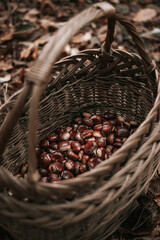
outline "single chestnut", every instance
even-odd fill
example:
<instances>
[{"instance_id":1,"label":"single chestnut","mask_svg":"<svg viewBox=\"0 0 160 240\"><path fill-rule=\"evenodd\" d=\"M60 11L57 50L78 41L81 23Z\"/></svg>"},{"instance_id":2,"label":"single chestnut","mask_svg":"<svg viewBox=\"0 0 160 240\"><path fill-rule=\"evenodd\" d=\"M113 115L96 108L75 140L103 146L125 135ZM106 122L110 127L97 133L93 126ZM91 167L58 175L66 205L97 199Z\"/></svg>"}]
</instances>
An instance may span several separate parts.
<instances>
[{"instance_id":1,"label":"single chestnut","mask_svg":"<svg viewBox=\"0 0 160 240\"><path fill-rule=\"evenodd\" d=\"M73 130L73 127L71 126L66 126L65 131L69 133Z\"/></svg>"},{"instance_id":2,"label":"single chestnut","mask_svg":"<svg viewBox=\"0 0 160 240\"><path fill-rule=\"evenodd\" d=\"M96 142L91 141L87 143L86 144L84 150L87 155L92 155L96 149L97 147L97 146Z\"/></svg>"},{"instance_id":3,"label":"single chestnut","mask_svg":"<svg viewBox=\"0 0 160 240\"><path fill-rule=\"evenodd\" d=\"M111 132L111 126L109 125L103 125L102 130L101 129L103 136L108 136Z\"/></svg>"},{"instance_id":4,"label":"single chestnut","mask_svg":"<svg viewBox=\"0 0 160 240\"><path fill-rule=\"evenodd\" d=\"M48 182L48 178L46 177L42 177L40 181L44 183Z\"/></svg>"},{"instance_id":5,"label":"single chestnut","mask_svg":"<svg viewBox=\"0 0 160 240\"><path fill-rule=\"evenodd\" d=\"M48 167L51 163L51 157L49 153L44 152L44 153L41 154L39 158L40 164L44 167Z\"/></svg>"},{"instance_id":6,"label":"single chestnut","mask_svg":"<svg viewBox=\"0 0 160 240\"><path fill-rule=\"evenodd\" d=\"M74 122L79 125L82 124L82 118L80 117L76 117L75 119L74 117Z\"/></svg>"},{"instance_id":7,"label":"single chestnut","mask_svg":"<svg viewBox=\"0 0 160 240\"><path fill-rule=\"evenodd\" d=\"M93 129L95 130L93 131L101 131L103 125L102 124L99 124L95 125Z\"/></svg>"},{"instance_id":8,"label":"single chestnut","mask_svg":"<svg viewBox=\"0 0 160 240\"><path fill-rule=\"evenodd\" d=\"M84 112L82 113L83 117L85 117L90 118L92 115L90 113Z\"/></svg>"},{"instance_id":9,"label":"single chestnut","mask_svg":"<svg viewBox=\"0 0 160 240\"><path fill-rule=\"evenodd\" d=\"M112 133L107 137L107 142L112 145L114 143L115 135L116 134Z\"/></svg>"},{"instance_id":10,"label":"single chestnut","mask_svg":"<svg viewBox=\"0 0 160 240\"><path fill-rule=\"evenodd\" d=\"M59 149L58 148L58 143L54 142L52 142L49 144L49 148L55 150Z\"/></svg>"},{"instance_id":11,"label":"single chestnut","mask_svg":"<svg viewBox=\"0 0 160 240\"><path fill-rule=\"evenodd\" d=\"M45 149L49 147L49 141L47 139L43 139L42 141L41 139L40 146L40 147Z\"/></svg>"},{"instance_id":12,"label":"single chestnut","mask_svg":"<svg viewBox=\"0 0 160 240\"><path fill-rule=\"evenodd\" d=\"M85 125L79 125L77 130L79 130L77 131L81 133L88 129L89 128Z\"/></svg>"},{"instance_id":13,"label":"single chestnut","mask_svg":"<svg viewBox=\"0 0 160 240\"><path fill-rule=\"evenodd\" d=\"M72 159L73 160L78 160L78 155L75 154L77 153L75 153L71 150L70 149L67 153L68 158Z\"/></svg>"},{"instance_id":14,"label":"single chestnut","mask_svg":"<svg viewBox=\"0 0 160 240\"><path fill-rule=\"evenodd\" d=\"M57 151L56 151L52 154L51 155L52 161L58 161L62 163L64 159L64 158L61 152Z\"/></svg>"},{"instance_id":15,"label":"single chestnut","mask_svg":"<svg viewBox=\"0 0 160 240\"><path fill-rule=\"evenodd\" d=\"M70 171L66 170L64 170L61 174L61 178L64 179L69 179L74 177L74 176Z\"/></svg>"},{"instance_id":16,"label":"single chestnut","mask_svg":"<svg viewBox=\"0 0 160 240\"><path fill-rule=\"evenodd\" d=\"M81 136L83 139L91 137L92 135L93 130L91 129L88 129L84 130L81 134Z\"/></svg>"},{"instance_id":17,"label":"single chestnut","mask_svg":"<svg viewBox=\"0 0 160 240\"><path fill-rule=\"evenodd\" d=\"M72 141L71 146L72 150L76 153L78 153L81 149L81 144L77 141Z\"/></svg>"},{"instance_id":18,"label":"single chestnut","mask_svg":"<svg viewBox=\"0 0 160 240\"><path fill-rule=\"evenodd\" d=\"M80 150L78 156L78 160L81 161L83 157L84 153L84 150Z\"/></svg>"},{"instance_id":19,"label":"single chestnut","mask_svg":"<svg viewBox=\"0 0 160 240\"><path fill-rule=\"evenodd\" d=\"M87 171L87 169L86 164L81 163L80 166L80 172L82 173Z\"/></svg>"},{"instance_id":20,"label":"single chestnut","mask_svg":"<svg viewBox=\"0 0 160 240\"><path fill-rule=\"evenodd\" d=\"M100 124L102 120L101 116L96 114L97 115L93 115L91 118L91 120L92 120L94 125Z\"/></svg>"},{"instance_id":21,"label":"single chestnut","mask_svg":"<svg viewBox=\"0 0 160 240\"><path fill-rule=\"evenodd\" d=\"M106 151L104 147L99 147L98 149L97 147L97 152L96 153L97 157L102 158L105 156Z\"/></svg>"},{"instance_id":22,"label":"single chestnut","mask_svg":"<svg viewBox=\"0 0 160 240\"><path fill-rule=\"evenodd\" d=\"M96 142L99 147L105 147L106 145L106 138L102 137L100 137L96 139Z\"/></svg>"},{"instance_id":23,"label":"single chestnut","mask_svg":"<svg viewBox=\"0 0 160 240\"><path fill-rule=\"evenodd\" d=\"M48 168L49 171L55 173L61 173L64 169L64 165L62 163L58 162L53 162L55 163L51 163Z\"/></svg>"},{"instance_id":24,"label":"single chestnut","mask_svg":"<svg viewBox=\"0 0 160 240\"><path fill-rule=\"evenodd\" d=\"M76 163L75 161L75 173L76 175L80 174L80 167L81 163L77 161Z\"/></svg>"},{"instance_id":25,"label":"single chestnut","mask_svg":"<svg viewBox=\"0 0 160 240\"><path fill-rule=\"evenodd\" d=\"M45 168L39 168L39 173L40 173L42 177L46 177L48 174L48 170Z\"/></svg>"},{"instance_id":26,"label":"single chestnut","mask_svg":"<svg viewBox=\"0 0 160 240\"><path fill-rule=\"evenodd\" d=\"M70 133L66 131L64 131L60 133L59 136L59 140L66 141L70 138Z\"/></svg>"},{"instance_id":27,"label":"single chestnut","mask_svg":"<svg viewBox=\"0 0 160 240\"><path fill-rule=\"evenodd\" d=\"M85 164L86 164L90 157L89 156L85 154L86 155L83 155L82 159L82 163Z\"/></svg>"},{"instance_id":28,"label":"single chestnut","mask_svg":"<svg viewBox=\"0 0 160 240\"><path fill-rule=\"evenodd\" d=\"M89 160L87 163L87 166L88 170L91 170L96 167L97 164L95 160L93 161Z\"/></svg>"},{"instance_id":29,"label":"single chestnut","mask_svg":"<svg viewBox=\"0 0 160 240\"><path fill-rule=\"evenodd\" d=\"M67 141L61 141L60 143L59 141L58 147L61 152L63 152L67 151L71 149L71 146L69 142Z\"/></svg>"},{"instance_id":30,"label":"single chestnut","mask_svg":"<svg viewBox=\"0 0 160 240\"><path fill-rule=\"evenodd\" d=\"M98 138L102 137L102 135L100 131L93 131L92 136Z\"/></svg>"},{"instance_id":31,"label":"single chestnut","mask_svg":"<svg viewBox=\"0 0 160 240\"><path fill-rule=\"evenodd\" d=\"M114 148L113 145L107 145L106 149L106 153L111 153L112 152Z\"/></svg>"},{"instance_id":32,"label":"single chestnut","mask_svg":"<svg viewBox=\"0 0 160 240\"><path fill-rule=\"evenodd\" d=\"M129 132L127 128L123 127L119 128L116 132L116 136L119 138L124 138L129 136Z\"/></svg>"},{"instance_id":33,"label":"single chestnut","mask_svg":"<svg viewBox=\"0 0 160 240\"><path fill-rule=\"evenodd\" d=\"M89 127L92 127L93 125L93 121L89 118L86 117L82 119L83 124Z\"/></svg>"},{"instance_id":34,"label":"single chestnut","mask_svg":"<svg viewBox=\"0 0 160 240\"><path fill-rule=\"evenodd\" d=\"M56 134L51 134L53 135L50 135L46 138L50 141L48 142L56 142L58 139L58 135Z\"/></svg>"},{"instance_id":35,"label":"single chestnut","mask_svg":"<svg viewBox=\"0 0 160 240\"><path fill-rule=\"evenodd\" d=\"M78 131L75 135L74 139L76 140L81 144L83 144L83 139Z\"/></svg>"},{"instance_id":36,"label":"single chestnut","mask_svg":"<svg viewBox=\"0 0 160 240\"><path fill-rule=\"evenodd\" d=\"M72 172L75 170L75 164L73 160L70 159L66 161L65 164L66 169Z\"/></svg>"}]
</instances>

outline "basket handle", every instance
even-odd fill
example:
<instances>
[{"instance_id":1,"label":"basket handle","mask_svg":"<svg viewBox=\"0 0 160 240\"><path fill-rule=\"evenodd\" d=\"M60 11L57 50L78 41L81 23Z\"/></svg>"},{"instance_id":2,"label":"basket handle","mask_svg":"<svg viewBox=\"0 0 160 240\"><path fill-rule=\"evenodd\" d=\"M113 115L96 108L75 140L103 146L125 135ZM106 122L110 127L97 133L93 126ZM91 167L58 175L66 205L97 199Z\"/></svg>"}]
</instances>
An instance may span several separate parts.
<instances>
[{"instance_id":1,"label":"basket handle","mask_svg":"<svg viewBox=\"0 0 160 240\"><path fill-rule=\"evenodd\" d=\"M108 19L108 30L104 44L102 46L102 50L105 55L105 53L107 54L109 53L111 49L111 45L114 40L114 33L116 21L118 21L121 25L125 27L127 31L132 38L135 44L135 46L138 52L141 57L143 65L145 69L146 74L148 75L152 74L156 67L154 61L153 62L148 52L145 48L142 40L139 36L137 32L136 28L133 23L132 23L128 20L122 15L120 13L116 13L116 15Z\"/></svg>"}]
</instances>

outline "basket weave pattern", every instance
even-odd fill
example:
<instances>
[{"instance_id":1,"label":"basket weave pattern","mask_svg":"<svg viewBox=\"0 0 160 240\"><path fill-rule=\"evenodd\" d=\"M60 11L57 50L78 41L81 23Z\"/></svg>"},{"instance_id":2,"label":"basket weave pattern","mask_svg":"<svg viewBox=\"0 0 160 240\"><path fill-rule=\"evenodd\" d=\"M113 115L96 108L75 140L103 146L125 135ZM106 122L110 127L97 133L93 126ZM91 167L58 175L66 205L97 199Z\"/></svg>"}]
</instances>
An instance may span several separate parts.
<instances>
[{"instance_id":1,"label":"basket weave pattern","mask_svg":"<svg viewBox=\"0 0 160 240\"><path fill-rule=\"evenodd\" d=\"M43 62L43 54L36 66L27 78L29 82L22 95L32 91L32 100L29 94L25 99L24 112L15 125L3 154L0 170L0 211L1 217L0 224L9 231L16 240L41 240L60 239L73 240L102 240L115 231L133 208L136 198L146 191L149 182L157 169L160 155L160 130L158 112L160 106L159 81L156 71L135 30L123 17L118 14L114 18L127 26L128 33L132 32L132 36L141 55L118 50L107 51L113 40L113 27L108 32L105 44L99 49L86 50L77 55L65 58L54 65L49 61L48 66L44 66L40 82L37 83L35 79L39 76L36 67ZM107 110L121 115L127 120L137 121L141 124L137 130L111 158L100 164L94 169L79 176L73 180L68 180L52 185L37 182L36 163L33 151L37 142L53 132L60 125L68 125L76 114L85 111L103 115ZM25 161L29 162L31 177L27 180L18 180L11 173L16 173L21 165ZM2 125L6 116L12 109L20 94L18 93L6 104L0 109L1 115L0 121ZM37 113L35 110L40 97L39 114L37 129L37 140L35 130ZM44 91L44 80L52 69L52 77ZM108 26L115 26L115 20L108 20ZM8 197L7 188L13 193L13 197ZM107 181L102 180L106 175L110 179ZM58 32L54 40L58 38ZM36 95L38 88L40 93ZM29 122L29 133L28 130L28 120Z\"/></svg>"}]
</instances>

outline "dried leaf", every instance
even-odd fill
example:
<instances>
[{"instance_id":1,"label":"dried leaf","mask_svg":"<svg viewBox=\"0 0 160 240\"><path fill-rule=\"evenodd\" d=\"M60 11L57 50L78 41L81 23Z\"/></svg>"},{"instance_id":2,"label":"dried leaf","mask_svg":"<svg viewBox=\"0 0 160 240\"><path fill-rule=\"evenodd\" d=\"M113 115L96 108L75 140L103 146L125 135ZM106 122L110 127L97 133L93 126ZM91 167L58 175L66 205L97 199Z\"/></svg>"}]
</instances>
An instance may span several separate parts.
<instances>
[{"instance_id":1,"label":"dried leaf","mask_svg":"<svg viewBox=\"0 0 160 240\"><path fill-rule=\"evenodd\" d=\"M136 22L146 22L152 20L152 18L154 18L157 14L157 13L154 9L148 8L143 9L139 10L137 14L134 16L133 20Z\"/></svg>"},{"instance_id":2,"label":"dried leaf","mask_svg":"<svg viewBox=\"0 0 160 240\"><path fill-rule=\"evenodd\" d=\"M11 76L12 75L8 74L4 77L0 77L0 83L5 83L11 80Z\"/></svg>"},{"instance_id":3,"label":"dried leaf","mask_svg":"<svg viewBox=\"0 0 160 240\"><path fill-rule=\"evenodd\" d=\"M36 59L38 55L38 46L33 44L34 45L29 46L28 48L21 51L20 56L20 60L25 59Z\"/></svg>"},{"instance_id":4,"label":"dried leaf","mask_svg":"<svg viewBox=\"0 0 160 240\"><path fill-rule=\"evenodd\" d=\"M156 198L158 199L154 199L154 200L159 207L160 207L160 198Z\"/></svg>"},{"instance_id":5,"label":"dried leaf","mask_svg":"<svg viewBox=\"0 0 160 240\"><path fill-rule=\"evenodd\" d=\"M56 5L54 4L49 0L44 0L43 2L42 0L41 6L41 10L44 14L46 12L46 8L48 8L50 13L54 13L56 9Z\"/></svg>"},{"instance_id":6,"label":"dried leaf","mask_svg":"<svg viewBox=\"0 0 160 240\"><path fill-rule=\"evenodd\" d=\"M56 24L56 23L51 20L47 19L40 19L41 27L42 25L43 29L47 30L47 31L51 29L54 31L57 29Z\"/></svg>"},{"instance_id":7,"label":"dried leaf","mask_svg":"<svg viewBox=\"0 0 160 240\"><path fill-rule=\"evenodd\" d=\"M13 66L12 65L7 63L3 61L1 61L0 64L0 71L7 71L13 69Z\"/></svg>"},{"instance_id":8,"label":"dried leaf","mask_svg":"<svg viewBox=\"0 0 160 240\"><path fill-rule=\"evenodd\" d=\"M4 34L0 36L0 41L1 43L7 41L11 40L12 38L12 33L10 32L6 32L8 33L4 33Z\"/></svg>"},{"instance_id":9,"label":"dried leaf","mask_svg":"<svg viewBox=\"0 0 160 240\"><path fill-rule=\"evenodd\" d=\"M81 33L77 35L72 38L72 43L77 43L86 42L90 40L91 40L92 35L90 34L92 33L88 32L84 34Z\"/></svg>"}]
</instances>

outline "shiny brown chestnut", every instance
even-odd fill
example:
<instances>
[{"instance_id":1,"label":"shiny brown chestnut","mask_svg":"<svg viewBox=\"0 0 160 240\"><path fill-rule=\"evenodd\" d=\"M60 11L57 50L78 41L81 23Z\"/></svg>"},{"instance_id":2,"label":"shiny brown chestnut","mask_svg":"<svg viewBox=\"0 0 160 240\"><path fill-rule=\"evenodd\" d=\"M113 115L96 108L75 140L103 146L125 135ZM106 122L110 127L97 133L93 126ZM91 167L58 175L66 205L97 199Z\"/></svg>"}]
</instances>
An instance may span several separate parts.
<instances>
[{"instance_id":1,"label":"shiny brown chestnut","mask_svg":"<svg viewBox=\"0 0 160 240\"><path fill-rule=\"evenodd\" d=\"M49 171L54 173L58 173L58 174L62 172L64 169L64 165L62 163L58 162L53 162L55 163L51 163L48 168Z\"/></svg>"},{"instance_id":2,"label":"shiny brown chestnut","mask_svg":"<svg viewBox=\"0 0 160 240\"><path fill-rule=\"evenodd\" d=\"M97 146L96 142L93 142L92 141L88 142L85 146L85 149L84 150L87 155L92 155L96 149L97 147Z\"/></svg>"},{"instance_id":3,"label":"shiny brown chestnut","mask_svg":"<svg viewBox=\"0 0 160 240\"><path fill-rule=\"evenodd\" d=\"M44 167L48 167L51 163L51 158L50 154L49 154L45 152L41 154L39 158L40 164Z\"/></svg>"},{"instance_id":4,"label":"shiny brown chestnut","mask_svg":"<svg viewBox=\"0 0 160 240\"><path fill-rule=\"evenodd\" d=\"M69 179L74 177L74 176L70 171L66 170L64 170L61 174L61 178L64 179Z\"/></svg>"},{"instance_id":5,"label":"shiny brown chestnut","mask_svg":"<svg viewBox=\"0 0 160 240\"><path fill-rule=\"evenodd\" d=\"M60 143L59 141L58 147L61 152L63 152L67 151L71 149L71 146L69 142L67 141L61 141Z\"/></svg>"},{"instance_id":6,"label":"shiny brown chestnut","mask_svg":"<svg viewBox=\"0 0 160 240\"><path fill-rule=\"evenodd\" d=\"M81 145L78 141L74 141L71 143L71 147L74 152L77 153L81 150Z\"/></svg>"}]
</instances>

